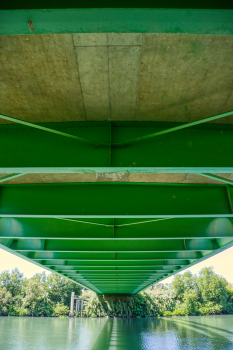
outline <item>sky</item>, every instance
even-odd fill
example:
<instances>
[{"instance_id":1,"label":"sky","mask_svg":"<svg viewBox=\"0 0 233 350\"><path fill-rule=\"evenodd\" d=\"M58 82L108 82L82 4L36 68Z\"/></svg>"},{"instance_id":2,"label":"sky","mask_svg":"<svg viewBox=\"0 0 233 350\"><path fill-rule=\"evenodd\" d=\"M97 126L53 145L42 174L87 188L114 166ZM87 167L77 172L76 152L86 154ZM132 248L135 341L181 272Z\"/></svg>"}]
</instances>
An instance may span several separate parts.
<instances>
[{"instance_id":1,"label":"sky","mask_svg":"<svg viewBox=\"0 0 233 350\"><path fill-rule=\"evenodd\" d=\"M195 274L199 272L202 268L206 267L213 266L216 273L226 278L228 282L233 283L233 247L232 247L204 261L199 263L194 266L183 271L190 271ZM44 271L49 273L48 271L36 265L14 255L4 250L0 249L0 273L5 270L11 270L17 267L20 271L24 273L25 277L30 278L36 273L40 273ZM170 277L162 281L165 283L170 283L174 277Z\"/></svg>"}]
</instances>

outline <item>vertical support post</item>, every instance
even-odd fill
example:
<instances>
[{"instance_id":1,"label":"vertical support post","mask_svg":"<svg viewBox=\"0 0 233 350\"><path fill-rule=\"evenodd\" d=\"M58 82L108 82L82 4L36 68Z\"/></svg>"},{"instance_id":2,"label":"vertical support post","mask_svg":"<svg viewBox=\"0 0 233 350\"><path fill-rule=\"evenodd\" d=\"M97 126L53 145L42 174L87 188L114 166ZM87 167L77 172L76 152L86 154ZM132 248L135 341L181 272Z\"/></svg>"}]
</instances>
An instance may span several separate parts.
<instances>
[{"instance_id":1,"label":"vertical support post","mask_svg":"<svg viewBox=\"0 0 233 350\"><path fill-rule=\"evenodd\" d=\"M83 315L83 298L81 301L81 318Z\"/></svg>"},{"instance_id":2,"label":"vertical support post","mask_svg":"<svg viewBox=\"0 0 233 350\"><path fill-rule=\"evenodd\" d=\"M76 316L79 317L79 311L80 301L78 298L76 304L77 302L77 312Z\"/></svg>"},{"instance_id":3,"label":"vertical support post","mask_svg":"<svg viewBox=\"0 0 233 350\"><path fill-rule=\"evenodd\" d=\"M76 317L78 317L78 311L77 313L78 304L78 300L76 300Z\"/></svg>"},{"instance_id":4,"label":"vertical support post","mask_svg":"<svg viewBox=\"0 0 233 350\"><path fill-rule=\"evenodd\" d=\"M74 292L71 293L71 297L70 310L69 317L74 317Z\"/></svg>"}]
</instances>

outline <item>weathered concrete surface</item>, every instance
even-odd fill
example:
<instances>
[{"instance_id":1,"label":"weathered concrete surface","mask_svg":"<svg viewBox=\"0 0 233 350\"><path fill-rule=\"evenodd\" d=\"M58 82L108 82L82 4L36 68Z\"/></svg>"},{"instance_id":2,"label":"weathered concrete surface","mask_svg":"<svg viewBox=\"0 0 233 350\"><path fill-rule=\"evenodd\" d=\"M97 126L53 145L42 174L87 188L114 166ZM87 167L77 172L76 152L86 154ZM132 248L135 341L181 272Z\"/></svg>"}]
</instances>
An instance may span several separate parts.
<instances>
[{"instance_id":1,"label":"weathered concrete surface","mask_svg":"<svg viewBox=\"0 0 233 350\"><path fill-rule=\"evenodd\" d=\"M12 184L35 183L63 183L67 182L69 183L92 182L143 182L166 183L191 183L218 184L222 182L194 174L144 174L112 173L106 174L96 173L98 174L90 173L85 174L79 173L81 174L29 174L18 177L4 182L4 184ZM233 174L215 174L224 178L233 180ZM6 175L8 174L1 174L1 177Z\"/></svg>"},{"instance_id":2,"label":"weathered concrete surface","mask_svg":"<svg viewBox=\"0 0 233 350\"><path fill-rule=\"evenodd\" d=\"M233 109L233 36L176 34L136 34L132 33L80 34L0 36L0 56L1 78L0 84L1 106L1 113L34 122L93 120L129 120L174 121L185 122L200 119ZM228 117L218 121L222 123L233 123L233 117ZM6 123L3 119L0 123Z\"/></svg>"}]
</instances>

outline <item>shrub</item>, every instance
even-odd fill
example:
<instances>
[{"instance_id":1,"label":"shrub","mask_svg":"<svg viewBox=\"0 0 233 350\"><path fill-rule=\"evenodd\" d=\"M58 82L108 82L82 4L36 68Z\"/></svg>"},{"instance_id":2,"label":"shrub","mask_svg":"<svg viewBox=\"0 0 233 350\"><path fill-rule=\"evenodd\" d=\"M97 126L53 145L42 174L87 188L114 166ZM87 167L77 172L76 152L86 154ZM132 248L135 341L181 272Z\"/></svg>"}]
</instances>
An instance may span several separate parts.
<instances>
[{"instance_id":1,"label":"shrub","mask_svg":"<svg viewBox=\"0 0 233 350\"><path fill-rule=\"evenodd\" d=\"M62 303L61 304L60 303L56 304L53 308L53 316L67 316L69 313L69 308Z\"/></svg>"}]
</instances>

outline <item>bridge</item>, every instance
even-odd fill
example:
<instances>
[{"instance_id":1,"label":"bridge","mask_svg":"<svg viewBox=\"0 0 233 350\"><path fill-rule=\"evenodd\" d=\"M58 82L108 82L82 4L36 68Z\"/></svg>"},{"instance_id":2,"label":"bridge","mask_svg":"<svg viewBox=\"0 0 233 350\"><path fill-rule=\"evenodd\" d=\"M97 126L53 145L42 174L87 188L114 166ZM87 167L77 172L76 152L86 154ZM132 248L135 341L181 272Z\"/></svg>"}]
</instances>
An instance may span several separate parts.
<instances>
[{"instance_id":1,"label":"bridge","mask_svg":"<svg viewBox=\"0 0 233 350\"><path fill-rule=\"evenodd\" d=\"M0 121L0 247L48 270L66 277L100 294L133 294L216 254L233 245L233 60L233 6L228 2L191 1L188 5L178 1L175 9L170 1L137 3L113 1L111 8L100 1L98 7L88 0L85 8L77 7L72 0L67 0L67 9L58 1L36 2L32 4L24 0L19 5L15 2L1 4L0 17L1 114Z\"/></svg>"}]
</instances>

